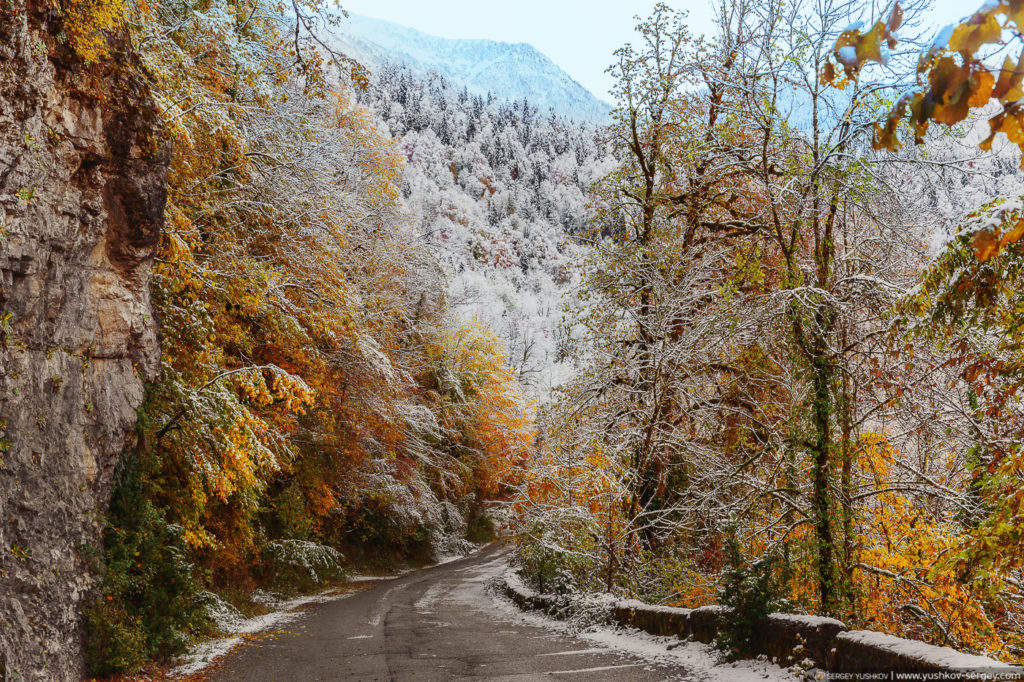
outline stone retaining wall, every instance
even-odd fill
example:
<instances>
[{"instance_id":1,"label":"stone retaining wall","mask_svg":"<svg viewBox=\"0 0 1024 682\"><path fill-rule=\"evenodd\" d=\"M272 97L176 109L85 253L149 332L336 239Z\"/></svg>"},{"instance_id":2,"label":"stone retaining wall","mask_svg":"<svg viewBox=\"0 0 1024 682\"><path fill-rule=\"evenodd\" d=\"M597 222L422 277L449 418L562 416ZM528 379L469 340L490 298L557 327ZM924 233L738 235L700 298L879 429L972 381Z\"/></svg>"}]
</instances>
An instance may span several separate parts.
<instances>
[{"instance_id":1,"label":"stone retaining wall","mask_svg":"<svg viewBox=\"0 0 1024 682\"><path fill-rule=\"evenodd\" d=\"M964 654L947 647L940 647L876 632L851 630L841 621L825 617L789 614L771 614L757 630L760 652L784 666L810 659L818 669L842 679L866 679L947 680L1024 680L1024 669L979 656ZM691 609L656 606L633 600L614 603L612 618L615 623L660 636L674 636L706 643L714 641L728 611L727 607L713 606ZM521 608L554 613L563 611L566 598L536 593L526 587L514 576L505 576L502 587L507 596Z\"/></svg>"}]
</instances>

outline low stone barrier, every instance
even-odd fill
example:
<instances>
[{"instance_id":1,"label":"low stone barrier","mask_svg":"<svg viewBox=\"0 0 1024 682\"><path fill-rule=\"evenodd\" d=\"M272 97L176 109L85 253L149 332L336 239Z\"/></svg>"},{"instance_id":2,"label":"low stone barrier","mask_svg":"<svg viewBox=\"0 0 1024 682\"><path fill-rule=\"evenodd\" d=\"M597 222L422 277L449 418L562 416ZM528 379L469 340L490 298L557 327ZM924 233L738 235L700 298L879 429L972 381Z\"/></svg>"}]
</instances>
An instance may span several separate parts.
<instances>
[{"instance_id":1,"label":"low stone barrier","mask_svg":"<svg viewBox=\"0 0 1024 682\"><path fill-rule=\"evenodd\" d=\"M835 667L842 672L864 676L891 671L907 676L902 679L959 679L968 680L985 679L1018 680L1024 679L1024 671L1017 667L1007 665L986 657L962 653L947 647L939 647L878 632L859 630L848 630L837 634L835 641ZM948 673L964 673L958 678L947 677Z\"/></svg>"},{"instance_id":2,"label":"low stone barrier","mask_svg":"<svg viewBox=\"0 0 1024 682\"><path fill-rule=\"evenodd\" d=\"M813 661L813 666L836 679L853 680L928 680L959 681L980 680L1024 680L1024 669L981 656L965 654L947 647L941 647L871 631L854 631L836 619L817 616L775 613L770 615L755 631L759 652L783 665ZM612 617L615 623L660 636L670 636L710 643L715 640L728 612L727 606L709 606L693 609L649 605L636 600L625 600L614 603ZM565 605L565 598L538 594L523 585L516 575L506 574L501 588L520 608L554 612Z\"/></svg>"},{"instance_id":3,"label":"low stone barrier","mask_svg":"<svg viewBox=\"0 0 1024 682\"><path fill-rule=\"evenodd\" d=\"M614 618L618 624L638 629L659 636L676 636L684 639L691 638L704 643L710 643L716 638L723 614L728 610L723 606L710 606L692 609L648 605L635 599L617 602L614 607Z\"/></svg>"},{"instance_id":4,"label":"low stone barrier","mask_svg":"<svg viewBox=\"0 0 1024 682\"><path fill-rule=\"evenodd\" d=\"M502 581L502 588L508 597L518 606L523 609L536 610L548 612L552 609L555 603L555 598L550 595L544 595L534 592L522 585L520 581L513 576L506 576Z\"/></svg>"}]
</instances>

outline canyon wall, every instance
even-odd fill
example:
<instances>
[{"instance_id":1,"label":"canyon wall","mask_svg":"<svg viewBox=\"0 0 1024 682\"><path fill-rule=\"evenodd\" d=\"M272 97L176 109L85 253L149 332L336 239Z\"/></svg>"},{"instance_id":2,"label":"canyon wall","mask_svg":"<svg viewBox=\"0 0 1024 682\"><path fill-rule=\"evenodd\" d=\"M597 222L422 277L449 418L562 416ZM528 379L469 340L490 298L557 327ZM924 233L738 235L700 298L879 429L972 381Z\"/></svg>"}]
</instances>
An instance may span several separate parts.
<instances>
[{"instance_id":1,"label":"canyon wall","mask_svg":"<svg viewBox=\"0 0 1024 682\"><path fill-rule=\"evenodd\" d=\"M96 64L84 64L65 43L58 14L47 4L5 0L0 11L0 680L79 680L84 673L80 610L97 583L88 566L97 550L117 459L133 437L137 408L143 397L143 379L155 377L159 366L159 347L149 299L150 270L163 222L167 153L159 138L151 97L128 46L117 46L112 56Z\"/></svg>"}]
</instances>

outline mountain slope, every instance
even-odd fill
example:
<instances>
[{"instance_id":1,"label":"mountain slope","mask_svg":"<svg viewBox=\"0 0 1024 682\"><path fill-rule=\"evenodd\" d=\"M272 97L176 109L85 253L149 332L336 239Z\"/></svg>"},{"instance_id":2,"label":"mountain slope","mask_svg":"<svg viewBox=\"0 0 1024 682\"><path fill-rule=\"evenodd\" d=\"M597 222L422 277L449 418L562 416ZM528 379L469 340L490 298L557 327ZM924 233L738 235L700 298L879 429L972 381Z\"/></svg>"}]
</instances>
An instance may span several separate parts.
<instances>
[{"instance_id":1,"label":"mountain slope","mask_svg":"<svg viewBox=\"0 0 1024 682\"><path fill-rule=\"evenodd\" d=\"M433 36L387 21L351 14L337 29L336 39L340 48L372 66L381 66L388 63L403 65L421 74L437 73L459 88L465 87L473 94L491 93L497 97L515 101L525 99L544 113L551 108L560 114L574 119L601 123L606 122L611 106L597 98L534 47L524 43L513 44L486 40L449 39Z\"/></svg>"},{"instance_id":2,"label":"mountain slope","mask_svg":"<svg viewBox=\"0 0 1024 682\"><path fill-rule=\"evenodd\" d=\"M422 78L406 66L389 65L375 70L368 90L359 93L360 101L385 121L406 161L403 177L403 196L417 229L448 272L450 301L465 318L483 320L501 336L517 376L535 398L543 396L573 373L573 360L566 355L567 330L562 325L562 298L572 290L573 266L584 247L571 237L594 229L598 206L588 188L617 165L592 124L544 114L520 101L509 103L469 94L440 77Z\"/></svg>"}]
</instances>

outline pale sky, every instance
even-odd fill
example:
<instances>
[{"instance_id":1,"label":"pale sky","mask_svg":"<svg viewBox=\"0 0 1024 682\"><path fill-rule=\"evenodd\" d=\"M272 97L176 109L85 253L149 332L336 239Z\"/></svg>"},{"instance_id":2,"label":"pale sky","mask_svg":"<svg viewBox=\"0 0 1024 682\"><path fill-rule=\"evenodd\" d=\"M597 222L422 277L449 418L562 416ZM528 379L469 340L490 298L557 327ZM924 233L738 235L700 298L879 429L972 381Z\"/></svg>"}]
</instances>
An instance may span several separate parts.
<instances>
[{"instance_id":1,"label":"pale sky","mask_svg":"<svg viewBox=\"0 0 1024 682\"><path fill-rule=\"evenodd\" d=\"M537 48L598 97L611 101L608 91L612 83L604 71L612 61L612 51L633 39L634 15L648 15L656 0L340 0L345 9L367 16L387 20L434 35L450 38L484 38L508 42L526 42ZM976 9L982 0L936 0L932 13L936 29ZM690 9L690 28L695 34L709 29L711 24L710 4L704 0L674 0L667 4L680 9Z\"/></svg>"}]
</instances>

